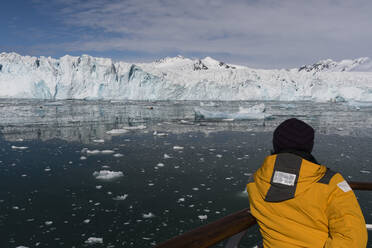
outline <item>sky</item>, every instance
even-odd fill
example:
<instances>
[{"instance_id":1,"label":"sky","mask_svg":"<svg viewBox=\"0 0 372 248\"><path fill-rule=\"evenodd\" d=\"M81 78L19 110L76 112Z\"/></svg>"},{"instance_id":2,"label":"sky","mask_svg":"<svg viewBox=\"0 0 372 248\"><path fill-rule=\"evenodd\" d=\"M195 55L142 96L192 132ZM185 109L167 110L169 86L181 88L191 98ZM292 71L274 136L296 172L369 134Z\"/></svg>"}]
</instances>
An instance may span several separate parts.
<instances>
[{"instance_id":1,"label":"sky","mask_svg":"<svg viewBox=\"0 0 372 248\"><path fill-rule=\"evenodd\" d=\"M190 58L203 58L207 56L228 63L244 65L255 68L293 68L308 64L312 64L323 59L343 60L364 57L372 57L372 1L368 0L215 0L60 0L1 0L0 5L0 52L16 52L23 55L60 57L67 54L78 56L84 54L129 62L147 62L162 58L180 55Z\"/></svg>"}]
</instances>

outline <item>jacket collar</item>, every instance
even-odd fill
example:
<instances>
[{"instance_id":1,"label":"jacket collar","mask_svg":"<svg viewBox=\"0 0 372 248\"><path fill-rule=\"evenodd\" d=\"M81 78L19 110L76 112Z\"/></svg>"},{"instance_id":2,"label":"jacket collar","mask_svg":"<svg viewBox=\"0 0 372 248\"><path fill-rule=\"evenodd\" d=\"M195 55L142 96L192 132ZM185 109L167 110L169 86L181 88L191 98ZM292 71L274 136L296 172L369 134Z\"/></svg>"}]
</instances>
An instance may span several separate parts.
<instances>
[{"instance_id":1,"label":"jacket collar","mask_svg":"<svg viewBox=\"0 0 372 248\"><path fill-rule=\"evenodd\" d=\"M313 155L310 153L303 151L292 149L286 149L284 150L280 150L282 151L275 153L276 152L272 152L272 155L277 154L286 153L290 153L301 157L302 158L307 160L313 163L320 165Z\"/></svg>"}]
</instances>

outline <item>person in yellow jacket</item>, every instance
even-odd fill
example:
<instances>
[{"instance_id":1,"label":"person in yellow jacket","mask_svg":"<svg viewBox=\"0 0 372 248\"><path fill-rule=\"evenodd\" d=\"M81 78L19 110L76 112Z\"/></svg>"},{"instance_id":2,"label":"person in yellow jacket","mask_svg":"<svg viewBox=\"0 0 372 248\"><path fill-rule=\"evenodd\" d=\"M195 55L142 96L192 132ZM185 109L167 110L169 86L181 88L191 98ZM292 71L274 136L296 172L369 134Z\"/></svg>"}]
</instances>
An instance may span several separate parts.
<instances>
[{"instance_id":1,"label":"person in yellow jacket","mask_svg":"<svg viewBox=\"0 0 372 248\"><path fill-rule=\"evenodd\" d=\"M285 121L278 126L274 132L273 139L274 153L265 159L261 167L255 172L247 186L251 213L257 220L262 235L264 248L293 248L297 247L324 248L361 248L367 245L367 232L364 218L357 200L352 190L341 174L335 172L323 165L319 164L311 154L314 142L314 129L303 121L293 118Z\"/></svg>"}]
</instances>

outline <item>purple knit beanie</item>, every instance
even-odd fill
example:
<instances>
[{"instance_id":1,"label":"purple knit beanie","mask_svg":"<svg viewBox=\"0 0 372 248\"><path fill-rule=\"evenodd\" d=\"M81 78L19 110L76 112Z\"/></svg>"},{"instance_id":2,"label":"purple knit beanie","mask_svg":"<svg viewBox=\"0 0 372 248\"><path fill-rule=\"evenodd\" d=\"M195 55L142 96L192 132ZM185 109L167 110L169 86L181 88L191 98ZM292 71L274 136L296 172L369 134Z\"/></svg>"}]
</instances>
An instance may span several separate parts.
<instances>
[{"instance_id":1,"label":"purple knit beanie","mask_svg":"<svg viewBox=\"0 0 372 248\"><path fill-rule=\"evenodd\" d=\"M286 120L279 125L275 130L273 136L273 144L274 152L277 153L281 151L290 149L303 151L311 153L314 143L314 129L310 126L304 122L295 118L291 118Z\"/></svg>"}]
</instances>

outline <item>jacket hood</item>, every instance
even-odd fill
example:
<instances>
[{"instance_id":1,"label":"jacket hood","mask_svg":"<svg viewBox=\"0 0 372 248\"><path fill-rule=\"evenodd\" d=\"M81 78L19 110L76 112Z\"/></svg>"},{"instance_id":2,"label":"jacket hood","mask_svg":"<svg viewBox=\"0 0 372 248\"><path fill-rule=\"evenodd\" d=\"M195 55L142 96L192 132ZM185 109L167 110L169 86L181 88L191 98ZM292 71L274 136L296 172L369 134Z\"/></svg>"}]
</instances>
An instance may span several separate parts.
<instances>
[{"instance_id":1,"label":"jacket hood","mask_svg":"<svg viewBox=\"0 0 372 248\"><path fill-rule=\"evenodd\" d=\"M269 202L279 202L291 199L299 195L321 179L327 169L326 167L315 163L305 159L300 155L287 152L289 153L284 153L276 154L266 157L261 167L256 172L254 175L254 182L263 199Z\"/></svg>"}]
</instances>

